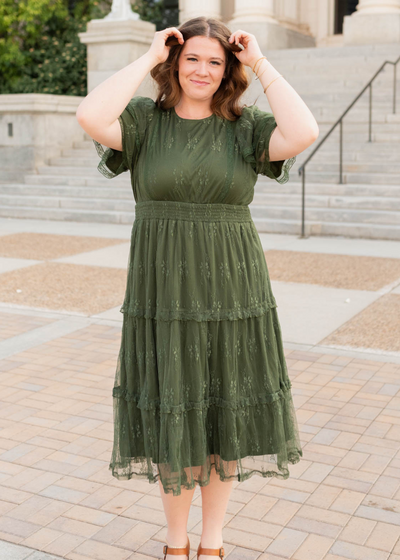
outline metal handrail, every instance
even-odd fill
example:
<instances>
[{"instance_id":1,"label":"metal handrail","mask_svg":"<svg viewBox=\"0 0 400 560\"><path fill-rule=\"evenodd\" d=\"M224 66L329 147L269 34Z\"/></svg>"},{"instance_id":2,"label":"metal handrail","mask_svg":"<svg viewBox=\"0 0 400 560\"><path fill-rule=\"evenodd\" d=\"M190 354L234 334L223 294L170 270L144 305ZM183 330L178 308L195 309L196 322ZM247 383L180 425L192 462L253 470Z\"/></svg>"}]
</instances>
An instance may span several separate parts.
<instances>
[{"instance_id":1,"label":"metal handrail","mask_svg":"<svg viewBox=\"0 0 400 560\"><path fill-rule=\"evenodd\" d=\"M305 237L305 166L325 141L338 124L340 124L340 147L339 184L343 184L343 118L358 100L368 87L369 89L369 137L368 142L371 142L372 118L372 84L376 77L377 77L387 64L392 64L394 67L393 102L393 114L396 114L396 75L397 65L400 60L400 55L399 58L394 62L386 60L377 71L375 74L347 108L311 153L301 165L298 170L299 175L302 175L302 222L300 239Z\"/></svg>"}]
</instances>

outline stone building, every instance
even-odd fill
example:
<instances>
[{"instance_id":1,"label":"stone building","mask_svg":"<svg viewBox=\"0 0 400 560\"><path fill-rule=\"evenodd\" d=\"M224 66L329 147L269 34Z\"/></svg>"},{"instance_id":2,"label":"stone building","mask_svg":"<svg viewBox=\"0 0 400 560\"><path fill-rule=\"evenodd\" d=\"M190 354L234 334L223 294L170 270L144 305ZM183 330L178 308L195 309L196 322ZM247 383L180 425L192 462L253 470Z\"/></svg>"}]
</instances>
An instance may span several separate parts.
<instances>
[{"instance_id":1,"label":"stone building","mask_svg":"<svg viewBox=\"0 0 400 560\"><path fill-rule=\"evenodd\" d=\"M255 34L263 49L290 48L335 45L390 43L400 43L400 0L232 0L180 0L180 22L199 15L204 15L221 19L234 29L243 28Z\"/></svg>"}]
</instances>

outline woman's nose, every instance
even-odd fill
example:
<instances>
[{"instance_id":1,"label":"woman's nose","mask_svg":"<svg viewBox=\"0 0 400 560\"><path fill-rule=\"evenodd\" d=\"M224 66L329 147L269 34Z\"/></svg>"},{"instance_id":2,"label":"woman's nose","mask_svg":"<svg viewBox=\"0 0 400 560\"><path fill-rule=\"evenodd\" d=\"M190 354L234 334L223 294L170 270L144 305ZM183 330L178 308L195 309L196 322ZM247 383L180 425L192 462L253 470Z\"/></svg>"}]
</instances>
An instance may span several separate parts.
<instances>
[{"instance_id":1,"label":"woman's nose","mask_svg":"<svg viewBox=\"0 0 400 560\"><path fill-rule=\"evenodd\" d=\"M206 62L200 64L197 70L197 73L202 76L207 75L208 71L207 70Z\"/></svg>"}]
</instances>

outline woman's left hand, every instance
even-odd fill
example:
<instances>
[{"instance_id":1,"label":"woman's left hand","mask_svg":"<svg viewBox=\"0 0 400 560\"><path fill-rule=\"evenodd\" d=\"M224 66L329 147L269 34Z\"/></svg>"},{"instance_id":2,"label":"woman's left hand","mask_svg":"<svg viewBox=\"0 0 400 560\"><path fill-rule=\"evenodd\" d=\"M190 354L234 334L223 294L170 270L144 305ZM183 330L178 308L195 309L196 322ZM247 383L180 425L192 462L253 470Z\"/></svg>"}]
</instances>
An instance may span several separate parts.
<instances>
[{"instance_id":1,"label":"woman's left hand","mask_svg":"<svg viewBox=\"0 0 400 560\"><path fill-rule=\"evenodd\" d=\"M241 43L245 49L240 52L236 52L234 53L241 63L252 68L258 59L263 56L255 36L242 30L238 30L233 32L229 39L229 43Z\"/></svg>"}]
</instances>

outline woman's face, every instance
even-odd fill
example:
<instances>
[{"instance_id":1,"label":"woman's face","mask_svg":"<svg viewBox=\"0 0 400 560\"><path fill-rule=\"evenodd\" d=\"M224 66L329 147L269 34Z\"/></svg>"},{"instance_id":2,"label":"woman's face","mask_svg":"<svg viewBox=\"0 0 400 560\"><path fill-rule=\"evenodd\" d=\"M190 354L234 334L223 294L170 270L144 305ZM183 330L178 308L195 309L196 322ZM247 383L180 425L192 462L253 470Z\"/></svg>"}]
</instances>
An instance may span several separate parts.
<instances>
[{"instance_id":1,"label":"woman's face","mask_svg":"<svg viewBox=\"0 0 400 560\"><path fill-rule=\"evenodd\" d=\"M195 36L185 41L178 61L179 83L184 93L190 98L197 100L211 98L218 89L221 83L225 69L225 52L218 39L201 36Z\"/></svg>"}]
</instances>

